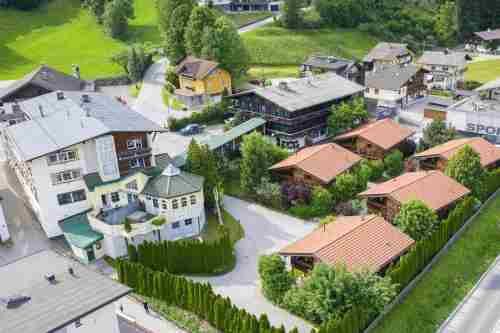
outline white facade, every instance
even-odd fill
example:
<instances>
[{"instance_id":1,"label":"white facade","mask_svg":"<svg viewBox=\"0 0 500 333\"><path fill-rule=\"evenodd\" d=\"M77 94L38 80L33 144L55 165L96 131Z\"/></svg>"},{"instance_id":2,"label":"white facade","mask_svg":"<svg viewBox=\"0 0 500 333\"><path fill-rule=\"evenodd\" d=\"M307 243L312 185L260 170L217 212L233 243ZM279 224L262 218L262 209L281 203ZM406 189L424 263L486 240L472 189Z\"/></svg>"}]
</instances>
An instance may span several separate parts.
<instances>
[{"instance_id":1,"label":"white facade","mask_svg":"<svg viewBox=\"0 0 500 333\"><path fill-rule=\"evenodd\" d=\"M423 68L430 73L425 75L425 83L428 89L452 90L456 90L459 83L465 81L465 66L461 67L455 66L429 65L423 65Z\"/></svg>"},{"instance_id":2,"label":"white facade","mask_svg":"<svg viewBox=\"0 0 500 333\"><path fill-rule=\"evenodd\" d=\"M374 88L368 88L365 90L364 97L372 99L377 100L379 106L390 107L398 107L404 105L406 101L407 93L407 87L403 86L398 90L390 90Z\"/></svg>"},{"instance_id":3,"label":"white facade","mask_svg":"<svg viewBox=\"0 0 500 333\"><path fill-rule=\"evenodd\" d=\"M0 204L0 243L7 241L10 239L10 236L8 228L7 223L3 209L3 205L1 204Z\"/></svg>"},{"instance_id":4,"label":"white facade","mask_svg":"<svg viewBox=\"0 0 500 333\"><path fill-rule=\"evenodd\" d=\"M116 303L111 303L95 311L80 319L69 324L65 327L54 332L55 333L95 333L99 332L112 333L120 333L118 324L118 320L116 312L117 307Z\"/></svg>"}]
</instances>

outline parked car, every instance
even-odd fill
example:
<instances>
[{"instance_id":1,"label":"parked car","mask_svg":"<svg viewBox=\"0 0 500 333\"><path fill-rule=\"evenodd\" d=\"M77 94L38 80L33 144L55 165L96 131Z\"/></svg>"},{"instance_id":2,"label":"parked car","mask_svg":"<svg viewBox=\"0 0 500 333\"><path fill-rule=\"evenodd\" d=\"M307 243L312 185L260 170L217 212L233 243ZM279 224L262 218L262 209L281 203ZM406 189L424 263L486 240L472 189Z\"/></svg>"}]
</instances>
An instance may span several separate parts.
<instances>
[{"instance_id":1,"label":"parked car","mask_svg":"<svg viewBox=\"0 0 500 333\"><path fill-rule=\"evenodd\" d=\"M198 124L189 124L180 130L181 135L186 135L184 136L190 135L194 135L203 132L204 127Z\"/></svg>"}]
</instances>

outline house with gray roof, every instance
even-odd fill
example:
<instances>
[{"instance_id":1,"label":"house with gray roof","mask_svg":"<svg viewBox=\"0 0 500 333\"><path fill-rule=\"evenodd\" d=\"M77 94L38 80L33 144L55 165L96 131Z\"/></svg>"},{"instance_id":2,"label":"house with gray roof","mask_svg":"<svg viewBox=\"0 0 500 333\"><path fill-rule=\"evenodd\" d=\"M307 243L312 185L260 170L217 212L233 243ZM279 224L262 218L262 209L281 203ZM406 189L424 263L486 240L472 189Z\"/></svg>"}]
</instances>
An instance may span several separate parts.
<instances>
[{"instance_id":1,"label":"house with gray roof","mask_svg":"<svg viewBox=\"0 0 500 333\"><path fill-rule=\"evenodd\" d=\"M54 69L46 65L42 65L21 79L14 82L10 85L3 89L0 89L0 103L4 103L18 101L28 99L59 90L72 91L86 91L90 92L95 91L95 87L94 82L90 81L81 80L79 76L79 70L76 66L74 75L69 75Z\"/></svg>"},{"instance_id":2,"label":"house with gray roof","mask_svg":"<svg viewBox=\"0 0 500 333\"><path fill-rule=\"evenodd\" d=\"M45 250L20 259L14 262L0 267L0 274L2 282L0 286L0 333L41 333L64 332L96 332L119 333L116 311L116 302L131 292L130 288L114 281L108 277L90 269L69 258L49 250Z\"/></svg>"},{"instance_id":3,"label":"house with gray roof","mask_svg":"<svg viewBox=\"0 0 500 333\"><path fill-rule=\"evenodd\" d=\"M428 89L451 90L453 91L462 85L465 80L465 73L467 69L467 55L462 52L455 52L447 50L442 51L425 51L423 55L418 59L417 64L429 72L425 77L425 82Z\"/></svg>"},{"instance_id":4,"label":"house with gray roof","mask_svg":"<svg viewBox=\"0 0 500 333\"><path fill-rule=\"evenodd\" d=\"M366 71L371 71L382 65L395 64L401 65L410 64L413 58L412 54L409 50L407 44L399 43L379 42L363 59L364 66Z\"/></svg>"},{"instance_id":5,"label":"house with gray roof","mask_svg":"<svg viewBox=\"0 0 500 333\"><path fill-rule=\"evenodd\" d=\"M266 133L274 143L290 150L296 150L309 144L316 143L328 138L327 119L333 106L363 95L365 87L333 73L325 73L325 74L280 82L276 85L265 87L260 87L231 96L235 110L242 113L247 118L259 117L266 120Z\"/></svg>"},{"instance_id":6,"label":"house with gray roof","mask_svg":"<svg viewBox=\"0 0 500 333\"><path fill-rule=\"evenodd\" d=\"M155 170L157 160L153 157L152 146L154 134L165 130L160 126L144 117L116 99L97 93L66 91L59 91L18 102L16 108L24 114L26 120L3 129L6 156L21 184L32 209L46 234L50 238L68 233L60 226L69 219L78 220L78 215L90 210L99 203L104 209L113 209L121 197L111 192L101 191L95 201L89 194L85 180L89 178L105 184L124 179L140 170ZM92 259L102 254L100 241L96 235L91 235L92 242L83 249L86 256ZM85 230L78 225L75 230Z\"/></svg>"},{"instance_id":7,"label":"house with gray roof","mask_svg":"<svg viewBox=\"0 0 500 333\"><path fill-rule=\"evenodd\" d=\"M362 64L354 60L350 60L332 56L316 55L311 55L305 62L301 64L300 69L306 76L309 73L320 73L331 72L353 81L361 84L364 82L363 77L363 68Z\"/></svg>"},{"instance_id":8,"label":"house with gray roof","mask_svg":"<svg viewBox=\"0 0 500 333\"><path fill-rule=\"evenodd\" d=\"M409 100L424 94L426 90L423 80L425 71L412 64L405 65L393 64L387 64L377 68L374 71L366 73L365 84L367 88L365 92L365 98L376 102L377 107L382 108L390 108L397 109L402 108L408 104Z\"/></svg>"}]
</instances>

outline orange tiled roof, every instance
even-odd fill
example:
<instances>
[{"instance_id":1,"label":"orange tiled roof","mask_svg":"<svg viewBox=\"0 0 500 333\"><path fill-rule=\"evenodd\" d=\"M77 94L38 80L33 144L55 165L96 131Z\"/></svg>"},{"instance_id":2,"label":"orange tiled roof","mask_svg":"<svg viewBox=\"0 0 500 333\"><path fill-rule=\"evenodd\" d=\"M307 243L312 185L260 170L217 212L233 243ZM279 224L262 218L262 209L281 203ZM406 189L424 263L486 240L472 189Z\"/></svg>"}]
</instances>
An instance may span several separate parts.
<instances>
[{"instance_id":1,"label":"orange tiled roof","mask_svg":"<svg viewBox=\"0 0 500 333\"><path fill-rule=\"evenodd\" d=\"M473 149L480 155L481 165L485 167L500 160L500 149L483 138L479 137L473 138L465 138L452 140L419 153L414 156L416 158L425 158L440 157L449 160L455 153L466 145L470 146Z\"/></svg>"},{"instance_id":2,"label":"orange tiled roof","mask_svg":"<svg viewBox=\"0 0 500 333\"><path fill-rule=\"evenodd\" d=\"M386 150L387 150L395 146L414 134L416 132L402 126L390 118L385 119L373 122L360 126L360 127L343 134L335 137L335 140L342 140L360 137Z\"/></svg>"},{"instance_id":3,"label":"orange tiled roof","mask_svg":"<svg viewBox=\"0 0 500 333\"><path fill-rule=\"evenodd\" d=\"M338 145L333 143L328 143L320 145L308 147L301 150L292 155L288 158L272 166L269 170L276 170L292 168L297 168L317 178L326 184L330 183L334 178L352 167L360 161L361 157Z\"/></svg>"},{"instance_id":4,"label":"orange tiled roof","mask_svg":"<svg viewBox=\"0 0 500 333\"><path fill-rule=\"evenodd\" d=\"M280 251L280 255L310 255L316 257L325 263L332 265L344 264L348 270L367 268L376 272L404 253L415 241L389 223L382 217L374 215L366 216L340 216L333 222L317 229L302 239L286 247Z\"/></svg>"},{"instance_id":5,"label":"orange tiled roof","mask_svg":"<svg viewBox=\"0 0 500 333\"><path fill-rule=\"evenodd\" d=\"M460 199L470 193L470 190L451 178L438 171L422 171L407 173L395 178L375 186L359 194L360 197L381 196L390 196L397 201L403 204L411 200L421 200L430 208L434 210L438 210Z\"/></svg>"}]
</instances>

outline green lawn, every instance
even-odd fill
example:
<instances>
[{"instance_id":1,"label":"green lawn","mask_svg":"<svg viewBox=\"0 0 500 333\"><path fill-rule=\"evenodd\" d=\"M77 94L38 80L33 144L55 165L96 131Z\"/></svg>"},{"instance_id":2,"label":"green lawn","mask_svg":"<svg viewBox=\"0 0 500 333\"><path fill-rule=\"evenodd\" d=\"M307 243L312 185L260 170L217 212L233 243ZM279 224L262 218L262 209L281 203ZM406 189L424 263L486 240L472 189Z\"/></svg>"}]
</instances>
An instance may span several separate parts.
<instances>
[{"instance_id":1,"label":"green lawn","mask_svg":"<svg viewBox=\"0 0 500 333\"><path fill-rule=\"evenodd\" d=\"M233 242L236 242L244 237L244 230L240 223L231 215L227 211L223 209L223 221L225 226L229 229L230 237ZM219 224L218 218L213 214L207 215L207 226L206 226L202 236L205 241L209 242L218 240L220 236L217 231L217 227Z\"/></svg>"},{"instance_id":2,"label":"green lawn","mask_svg":"<svg viewBox=\"0 0 500 333\"><path fill-rule=\"evenodd\" d=\"M409 295L402 304L397 306L385 319L374 332L376 333L434 333L442 322L446 319L472 288L481 276L493 262L500 252L500 195L491 202L450 250L420 282L417 286Z\"/></svg>"},{"instance_id":3,"label":"green lawn","mask_svg":"<svg viewBox=\"0 0 500 333\"><path fill-rule=\"evenodd\" d=\"M159 35L156 25L156 11L154 5L154 0L135 0L135 6L136 18L130 22L130 36L126 42L115 40L107 36L86 9L80 8L81 0L52 0L37 10L29 12L1 9L0 14L0 80L16 79L26 74L42 63L47 64L63 71L71 72L71 64L79 64L84 77L91 78L117 74L121 74L122 69L109 61L110 56L125 49L126 45L137 41L159 43Z\"/></svg>"},{"instance_id":4,"label":"green lawn","mask_svg":"<svg viewBox=\"0 0 500 333\"><path fill-rule=\"evenodd\" d=\"M480 61L470 64L466 73L466 80L471 80L478 81L483 83L500 78L500 60L483 60L485 61Z\"/></svg>"},{"instance_id":5,"label":"green lawn","mask_svg":"<svg viewBox=\"0 0 500 333\"><path fill-rule=\"evenodd\" d=\"M318 53L350 58L354 57L361 58L377 43L377 39L365 33L353 30L337 29L301 30L292 31L272 25L242 34L243 39L249 51L251 58L251 63L255 65L297 65L301 63L310 55L314 53Z\"/></svg>"}]
</instances>

